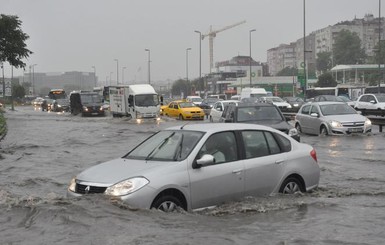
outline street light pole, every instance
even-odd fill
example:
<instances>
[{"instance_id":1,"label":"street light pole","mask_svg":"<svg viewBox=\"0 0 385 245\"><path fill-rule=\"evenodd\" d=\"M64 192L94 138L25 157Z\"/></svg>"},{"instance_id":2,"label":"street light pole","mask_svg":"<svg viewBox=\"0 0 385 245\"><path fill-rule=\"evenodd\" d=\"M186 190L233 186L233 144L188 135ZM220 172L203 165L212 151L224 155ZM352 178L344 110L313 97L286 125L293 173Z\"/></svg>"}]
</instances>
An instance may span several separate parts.
<instances>
[{"instance_id":1,"label":"street light pole","mask_svg":"<svg viewBox=\"0 0 385 245\"><path fill-rule=\"evenodd\" d=\"M380 86L381 80L381 46L381 0L379 0L379 9L378 30L379 28L378 35L378 71L379 75L378 84L378 93L382 92L381 91L381 84ZM384 67L385 69L385 66Z\"/></svg>"},{"instance_id":2,"label":"street light pole","mask_svg":"<svg viewBox=\"0 0 385 245\"><path fill-rule=\"evenodd\" d=\"M191 48L187 48L186 51L186 79L188 83L188 51L192 49Z\"/></svg>"},{"instance_id":3,"label":"street light pole","mask_svg":"<svg viewBox=\"0 0 385 245\"><path fill-rule=\"evenodd\" d=\"M96 77L96 67L94 66L91 67L94 69L94 80L95 88L97 86Z\"/></svg>"},{"instance_id":4,"label":"street light pole","mask_svg":"<svg viewBox=\"0 0 385 245\"><path fill-rule=\"evenodd\" d=\"M150 73L151 75L150 68L150 61L151 63L150 56L150 49L145 49L146 52L148 52L148 83L151 84L151 78L149 77L151 77Z\"/></svg>"},{"instance_id":5,"label":"street light pole","mask_svg":"<svg viewBox=\"0 0 385 245\"><path fill-rule=\"evenodd\" d=\"M112 80L112 76L113 72L110 72L110 78L109 76L110 82L109 86L110 84L111 86Z\"/></svg>"},{"instance_id":6,"label":"street light pole","mask_svg":"<svg viewBox=\"0 0 385 245\"><path fill-rule=\"evenodd\" d=\"M249 31L249 52L250 50L249 57L249 71L250 75L249 73L250 79L250 89L252 86L252 55L251 57L252 53L251 40L251 33L257 30L255 29L253 29Z\"/></svg>"},{"instance_id":7,"label":"street light pole","mask_svg":"<svg viewBox=\"0 0 385 245\"><path fill-rule=\"evenodd\" d=\"M303 91L304 99L306 99L307 80L307 72L306 55L306 41L305 43L306 35L306 28L305 24L306 20L305 16L305 0L303 0L303 57L304 55L303 59L304 77L304 86Z\"/></svg>"},{"instance_id":8,"label":"street light pole","mask_svg":"<svg viewBox=\"0 0 385 245\"><path fill-rule=\"evenodd\" d=\"M127 67L122 67L122 84L125 84L124 79L124 71L126 68Z\"/></svg>"},{"instance_id":9,"label":"street light pole","mask_svg":"<svg viewBox=\"0 0 385 245\"><path fill-rule=\"evenodd\" d=\"M202 33L200 31L196 31L195 29L195 32L199 34L199 86L200 88L198 89L202 89L201 86L202 81L201 80L201 49ZM200 91L199 94L200 96Z\"/></svg>"},{"instance_id":10,"label":"street light pole","mask_svg":"<svg viewBox=\"0 0 385 245\"><path fill-rule=\"evenodd\" d=\"M117 63L117 85L119 85L119 66L118 63L119 65L118 61L119 63L118 59L114 59Z\"/></svg>"},{"instance_id":11,"label":"street light pole","mask_svg":"<svg viewBox=\"0 0 385 245\"><path fill-rule=\"evenodd\" d=\"M32 66L31 64L32 70L32 81L33 95L35 95L35 86L34 71L34 67L38 64L33 64Z\"/></svg>"}]
</instances>

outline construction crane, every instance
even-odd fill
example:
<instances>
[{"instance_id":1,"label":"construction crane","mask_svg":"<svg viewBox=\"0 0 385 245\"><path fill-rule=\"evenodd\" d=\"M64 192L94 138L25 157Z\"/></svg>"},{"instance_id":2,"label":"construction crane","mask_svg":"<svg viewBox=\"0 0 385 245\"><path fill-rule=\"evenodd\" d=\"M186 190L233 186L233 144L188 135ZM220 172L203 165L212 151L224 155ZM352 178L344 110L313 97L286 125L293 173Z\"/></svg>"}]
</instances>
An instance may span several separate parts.
<instances>
[{"instance_id":1,"label":"construction crane","mask_svg":"<svg viewBox=\"0 0 385 245\"><path fill-rule=\"evenodd\" d=\"M210 68L210 73L214 66L213 55L213 40L216 36L217 33L224 31L242 24L245 23L246 23L246 21L242 21L237 23L236 23L222 28L218 30L212 30L212 26L210 26L210 30L207 34L203 34L202 37L202 41L205 37L209 37L209 50Z\"/></svg>"}]
</instances>

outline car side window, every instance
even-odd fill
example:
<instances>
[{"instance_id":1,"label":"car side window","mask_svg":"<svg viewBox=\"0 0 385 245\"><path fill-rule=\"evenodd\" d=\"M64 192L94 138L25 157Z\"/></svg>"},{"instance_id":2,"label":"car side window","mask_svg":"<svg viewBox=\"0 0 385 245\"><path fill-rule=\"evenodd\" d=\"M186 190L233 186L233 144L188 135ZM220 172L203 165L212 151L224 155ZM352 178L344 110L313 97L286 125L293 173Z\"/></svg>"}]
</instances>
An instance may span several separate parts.
<instances>
[{"instance_id":1,"label":"car side window","mask_svg":"<svg viewBox=\"0 0 385 245\"><path fill-rule=\"evenodd\" d=\"M241 132L245 148L245 155L246 159L260 157L269 155L269 150L267 142L265 137L263 131L253 131L249 130L251 131L245 131Z\"/></svg>"},{"instance_id":2,"label":"car side window","mask_svg":"<svg viewBox=\"0 0 385 245\"><path fill-rule=\"evenodd\" d=\"M265 136L270 150L270 154L277 154L281 152L280 146L279 145L273 135L269 132L265 132Z\"/></svg>"},{"instance_id":3,"label":"car side window","mask_svg":"<svg viewBox=\"0 0 385 245\"><path fill-rule=\"evenodd\" d=\"M307 105L303 107L301 113L304 114L309 114L310 109L310 105Z\"/></svg>"},{"instance_id":4,"label":"car side window","mask_svg":"<svg viewBox=\"0 0 385 245\"><path fill-rule=\"evenodd\" d=\"M319 111L317 107L316 106L312 106L311 108L311 112L309 113L317 113L319 116Z\"/></svg>"},{"instance_id":5,"label":"car side window","mask_svg":"<svg viewBox=\"0 0 385 245\"><path fill-rule=\"evenodd\" d=\"M274 134L275 137L280 147L282 153L283 152L287 152L291 151L291 147L292 148L290 140L289 140L283 136L278 134Z\"/></svg>"},{"instance_id":6,"label":"car side window","mask_svg":"<svg viewBox=\"0 0 385 245\"><path fill-rule=\"evenodd\" d=\"M208 154L213 155L215 160L215 164L217 164L234 161L238 160L238 153L237 144L234 132L220 132L210 136L200 150L198 154L198 158L201 158L204 154Z\"/></svg>"},{"instance_id":7,"label":"car side window","mask_svg":"<svg viewBox=\"0 0 385 245\"><path fill-rule=\"evenodd\" d=\"M169 108L173 108L174 106L174 104L172 102L169 106Z\"/></svg>"},{"instance_id":8,"label":"car side window","mask_svg":"<svg viewBox=\"0 0 385 245\"><path fill-rule=\"evenodd\" d=\"M368 101L367 99L368 102L373 101L377 102L375 101L377 101L374 96L370 95L368 97Z\"/></svg>"},{"instance_id":9,"label":"car side window","mask_svg":"<svg viewBox=\"0 0 385 245\"><path fill-rule=\"evenodd\" d=\"M178 105L176 103L174 106L174 109L178 109Z\"/></svg>"}]
</instances>

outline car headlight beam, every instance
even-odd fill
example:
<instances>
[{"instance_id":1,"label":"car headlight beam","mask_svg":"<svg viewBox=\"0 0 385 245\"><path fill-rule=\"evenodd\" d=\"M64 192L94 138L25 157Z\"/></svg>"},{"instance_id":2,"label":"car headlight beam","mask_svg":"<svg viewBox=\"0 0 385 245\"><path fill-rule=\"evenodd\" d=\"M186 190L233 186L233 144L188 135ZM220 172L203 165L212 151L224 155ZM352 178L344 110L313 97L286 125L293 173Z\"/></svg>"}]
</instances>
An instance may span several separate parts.
<instances>
[{"instance_id":1,"label":"car headlight beam","mask_svg":"<svg viewBox=\"0 0 385 245\"><path fill-rule=\"evenodd\" d=\"M146 178L142 177L136 177L134 178L133 178L122 181L107 188L105 192L106 195L115 196L122 196L127 195L136 191L140 189L149 183L149 182Z\"/></svg>"}]
</instances>

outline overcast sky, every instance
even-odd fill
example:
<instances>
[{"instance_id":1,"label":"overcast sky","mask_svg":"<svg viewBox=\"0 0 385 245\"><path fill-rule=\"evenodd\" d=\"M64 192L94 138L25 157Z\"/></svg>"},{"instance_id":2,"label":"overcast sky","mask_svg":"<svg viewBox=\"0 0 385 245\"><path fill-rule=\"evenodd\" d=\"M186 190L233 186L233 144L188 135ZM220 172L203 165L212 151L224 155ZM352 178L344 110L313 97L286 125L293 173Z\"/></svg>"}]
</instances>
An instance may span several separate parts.
<instances>
[{"instance_id":1,"label":"overcast sky","mask_svg":"<svg viewBox=\"0 0 385 245\"><path fill-rule=\"evenodd\" d=\"M249 30L256 29L252 34L252 58L258 61L266 62L267 50L283 43L289 43L303 37L303 0L132 0L0 0L0 14L17 15L22 22L22 30L31 37L27 42L28 48L34 53L25 61L27 65L36 64L34 72L53 72L76 71L94 72L92 66L96 66L96 74L101 82L111 75L116 82L117 68L116 58L119 64L119 80L122 80L122 67L127 67L124 71L125 81L147 81L148 54L145 49L151 49L151 81L186 78L186 48L192 48L188 53L189 66L189 79L199 77L199 35L193 31L197 30L207 34L211 25L214 30L245 20L246 23L219 33L214 40L214 62L224 61L238 55L249 55ZM362 18L368 13L378 17L379 0L306 0L306 33L346 20L351 20L355 17ZM202 40L202 74L209 73L209 61L208 38ZM381 16L385 14L385 1L382 2ZM6 65L5 75L10 77L10 67ZM22 70L15 70L15 76L22 74Z\"/></svg>"}]
</instances>

